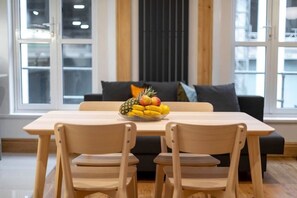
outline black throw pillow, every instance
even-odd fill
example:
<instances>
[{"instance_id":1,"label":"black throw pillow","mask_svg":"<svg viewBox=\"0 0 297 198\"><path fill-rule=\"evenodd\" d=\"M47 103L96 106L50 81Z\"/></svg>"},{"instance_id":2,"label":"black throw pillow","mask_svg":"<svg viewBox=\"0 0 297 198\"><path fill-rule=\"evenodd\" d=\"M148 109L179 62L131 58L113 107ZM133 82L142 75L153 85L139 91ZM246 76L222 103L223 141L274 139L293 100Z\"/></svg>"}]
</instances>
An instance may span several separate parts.
<instances>
[{"instance_id":1,"label":"black throw pillow","mask_svg":"<svg viewBox=\"0 0 297 198\"><path fill-rule=\"evenodd\" d=\"M211 86L198 85L194 85L197 95L197 101L200 102L208 102L212 104L214 108L214 111L236 112L240 112L240 109L237 96L236 95L234 83L230 83L232 84L221 85Z\"/></svg>"},{"instance_id":2,"label":"black throw pillow","mask_svg":"<svg viewBox=\"0 0 297 198\"><path fill-rule=\"evenodd\" d=\"M148 86L150 86L157 92L157 96L162 100L160 101L177 101L177 93L179 82L146 82L147 87Z\"/></svg>"}]
</instances>

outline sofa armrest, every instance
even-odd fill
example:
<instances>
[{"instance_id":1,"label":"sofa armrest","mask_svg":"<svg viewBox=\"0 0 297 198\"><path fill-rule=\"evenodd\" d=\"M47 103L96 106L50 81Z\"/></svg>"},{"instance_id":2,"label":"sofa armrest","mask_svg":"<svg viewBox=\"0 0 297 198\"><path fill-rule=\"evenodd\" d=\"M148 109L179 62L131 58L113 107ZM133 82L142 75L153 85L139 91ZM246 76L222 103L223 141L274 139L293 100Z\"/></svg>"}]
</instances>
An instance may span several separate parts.
<instances>
[{"instance_id":1,"label":"sofa armrest","mask_svg":"<svg viewBox=\"0 0 297 198\"><path fill-rule=\"evenodd\" d=\"M84 101L102 101L102 94L87 94L85 95L84 96Z\"/></svg>"},{"instance_id":2,"label":"sofa armrest","mask_svg":"<svg viewBox=\"0 0 297 198\"><path fill-rule=\"evenodd\" d=\"M264 113L263 111L264 109L264 97L260 96L237 96L241 112L244 112L261 121L263 121L263 117Z\"/></svg>"}]
</instances>

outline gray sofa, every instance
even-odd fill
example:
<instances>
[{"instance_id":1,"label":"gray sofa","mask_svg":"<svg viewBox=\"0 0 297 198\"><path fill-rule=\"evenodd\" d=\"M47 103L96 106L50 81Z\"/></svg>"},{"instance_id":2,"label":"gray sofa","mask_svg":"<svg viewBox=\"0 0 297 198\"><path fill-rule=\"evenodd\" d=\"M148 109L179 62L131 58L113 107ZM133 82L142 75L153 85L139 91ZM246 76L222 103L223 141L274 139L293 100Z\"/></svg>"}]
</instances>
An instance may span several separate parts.
<instances>
[{"instance_id":1,"label":"gray sofa","mask_svg":"<svg viewBox=\"0 0 297 198\"><path fill-rule=\"evenodd\" d=\"M124 101L131 97L130 86L132 84L139 86L148 85L153 87L157 91L158 95L162 101L179 101L177 96L179 83L175 82L168 83L152 82L102 82L102 86L103 90L102 94L87 94L83 97L85 101L99 101L103 100L108 101ZM136 147L131 151L139 158L140 162L138 168L139 177L153 177L155 173L155 165L153 160L160 151L160 137L137 137ZM260 142L262 169L263 177L267 167L267 154L282 154L284 150L284 138L275 131L271 135L260 138ZM240 111L244 112L252 116L261 121L263 121L264 98L260 96L237 96ZM249 159L248 154L247 143L241 153L239 168L239 172L240 178L249 178L250 174ZM225 155L216 156L221 162L221 166L227 165L229 162L229 156Z\"/></svg>"}]
</instances>

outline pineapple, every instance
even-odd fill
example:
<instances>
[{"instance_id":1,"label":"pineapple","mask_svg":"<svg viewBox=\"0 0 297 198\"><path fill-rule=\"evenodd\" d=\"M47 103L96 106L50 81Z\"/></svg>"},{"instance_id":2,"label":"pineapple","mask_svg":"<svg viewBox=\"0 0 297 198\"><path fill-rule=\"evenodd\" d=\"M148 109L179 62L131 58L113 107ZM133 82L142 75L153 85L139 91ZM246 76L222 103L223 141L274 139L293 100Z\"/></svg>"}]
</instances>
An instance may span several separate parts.
<instances>
[{"instance_id":1,"label":"pineapple","mask_svg":"<svg viewBox=\"0 0 297 198\"><path fill-rule=\"evenodd\" d=\"M122 115L126 115L128 112L132 110L132 106L135 104L139 104L138 99L139 98L131 98L129 99L123 103L120 107L120 112Z\"/></svg>"},{"instance_id":2,"label":"pineapple","mask_svg":"<svg viewBox=\"0 0 297 198\"><path fill-rule=\"evenodd\" d=\"M150 97L156 96L157 92L156 92L151 88L153 87L147 87L149 88L145 88L144 91L139 94L138 99L138 100L142 97L140 96L146 95Z\"/></svg>"},{"instance_id":3,"label":"pineapple","mask_svg":"<svg viewBox=\"0 0 297 198\"><path fill-rule=\"evenodd\" d=\"M151 88L153 87L149 87L145 89L143 90L145 91L143 91L139 94L137 98L131 98L126 101L120 106L120 110L119 110L122 115L125 115L132 110L132 106L136 104L139 104L139 100L143 95L147 95L147 96L151 97L156 95L156 92Z\"/></svg>"}]
</instances>

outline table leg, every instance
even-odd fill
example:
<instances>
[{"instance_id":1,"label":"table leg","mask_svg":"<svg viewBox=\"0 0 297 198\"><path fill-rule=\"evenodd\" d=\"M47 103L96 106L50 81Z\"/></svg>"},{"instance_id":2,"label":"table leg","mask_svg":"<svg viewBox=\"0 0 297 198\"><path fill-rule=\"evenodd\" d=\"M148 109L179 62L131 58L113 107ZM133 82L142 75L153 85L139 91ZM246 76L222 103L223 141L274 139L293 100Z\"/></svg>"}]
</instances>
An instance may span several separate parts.
<instances>
[{"instance_id":1,"label":"table leg","mask_svg":"<svg viewBox=\"0 0 297 198\"><path fill-rule=\"evenodd\" d=\"M262 175L261 164L260 151L259 136L249 136L247 137L248 149L250 165L250 168L252 180L253 187L254 193L255 198L263 198L264 196L263 184Z\"/></svg>"},{"instance_id":2,"label":"table leg","mask_svg":"<svg viewBox=\"0 0 297 198\"><path fill-rule=\"evenodd\" d=\"M61 197L62 189L62 172L61 155L60 151L57 147L56 161L56 165L55 180L55 198L59 198Z\"/></svg>"},{"instance_id":3,"label":"table leg","mask_svg":"<svg viewBox=\"0 0 297 198\"><path fill-rule=\"evenodd\" d=\"M34 198L42 198L43 196L44 187L45 183L46 173L48 159L50 138L50 135L40 135L38 141L37 159L36 170L35 179L34 194Z\"/></svg>"},{"instance_id":4,"label":"table leg","mask_svg":"<svg viewBox=\"0 0 297 198\"><path fill-rule=\"evenodd\" d=\"M165 136L160 136L161 146L161 152L163 153L167 153L168 152L166 143Z\"/></svg>"}]
</instances>

